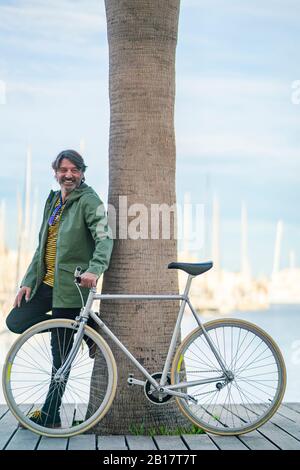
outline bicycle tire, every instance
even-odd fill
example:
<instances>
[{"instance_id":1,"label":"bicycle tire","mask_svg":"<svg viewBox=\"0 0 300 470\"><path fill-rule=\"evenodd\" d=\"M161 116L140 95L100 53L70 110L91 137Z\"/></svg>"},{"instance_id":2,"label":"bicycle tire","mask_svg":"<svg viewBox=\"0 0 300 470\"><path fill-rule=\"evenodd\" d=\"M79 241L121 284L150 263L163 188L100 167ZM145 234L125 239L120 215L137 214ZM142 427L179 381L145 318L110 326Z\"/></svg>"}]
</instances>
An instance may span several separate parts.
<instances>
[{"instance_id":1,"label":"bicycle tire","mask_svg":"<svg viewBox=\"0 0 300 470\"><path fill-rule=\"evenodd\" d=\"M75 357L63 391L58 393L53 387L53 357L46 348L49 342L53 344L53 338L60 339L65 335L69 335L69 343L74 340L77 330L75 321L58 319L39 323L25 331L16 341L8 352L3 370L2 380L5 399L11 411L21 425L38 434L49 437L69 437L83 433L98 423L108 411L115 396L117 385L117 368L114 356L106 341L94 330L87 326L85 328L85 339L93 341L95 345L96 356L106 367L107 383L101 385L104 390L103 397L97 396L97 404L91 403L67 403L67 396L75 398L75 402L83 397L76 390L76 396L74 390L74 381L79 382L81 393L89 394L88 387L84 381L89 380L88 375L92 368L91 380L98 385L96 373L95 361L87 357L88 348L84 343ZM54 428L38 424L30 419L29 410L32 411L32 400L33 394L42 390L48 391L48 397L51 385L52 400L56 392L61 401L60 412L64 404L64 414L61 428ZM40 358L36 355L28 361L25 352L37 350L38 344L43 345L39 348ZM32 395L25 399L26 387L30 393L30 387L32 387ZM22 400L18 398L16 390L21 390ZM81 360L81 370L74 371L78 369ZM42 368L38 369L39 360ZM85 419L78 420L78 416ZM34 387L41 385L40 389ZM17 383L17 388L12 384Z\"/></svg>"},{"instance_id":2,"label":"bicycle tire","mask_svg":"<svg viewBox=\"0 0 300 470\"><path fill-rule=\"evenodd\" d=\"M216 389L216 383L182 388L185 393L202 397L198 401L203 400L200 404L195 405L182 398L175 398L180 410L193 424L207 432L218 435L239 435L255 430L269 420L277 410L282 401L286 386L286 370L284 360L280 350L272 338L261 328L249 322L237 319L221 319L205 323L204 327L219 352L225 352L222 357L228 367L230 353L234 351L234 343L238 352L231 359L231 365L236 367L232 374L236 374L233 381L220 390ZM204 336L202 327L198 327L189 334L178 347L172 364L171 381L173 385L177 384L191 377L193 380L206 378L211 374L222 373L221 367L215 358ZM242 333L245 343L247 335L252 343L260 342L255 351L260 351L260 345L266 346L265 351L271 352L274 362L264 366L262 360L269 360L268 356L254 361L252 368L243 366L238 360L245 354L241 352ZM268 405L257 401L259 389L263 398L268 392L268 382L278 382L272 400L268 399ZM223 390L227 392L227 397L234 396L235 403L229 399L225 401L224 394L220 395ZM246 392L240 387L244 383L249 387L250 391ZM225 346L225 339L228 335L232 339ZM196 360L195 349L202 357ZM254 376L242 375L250 371ZM203 370L197 370L200 363ZM255 402L249 399L255 396ZM265 366L265 372L260 371Z\"/></svg>"}]
</instances>

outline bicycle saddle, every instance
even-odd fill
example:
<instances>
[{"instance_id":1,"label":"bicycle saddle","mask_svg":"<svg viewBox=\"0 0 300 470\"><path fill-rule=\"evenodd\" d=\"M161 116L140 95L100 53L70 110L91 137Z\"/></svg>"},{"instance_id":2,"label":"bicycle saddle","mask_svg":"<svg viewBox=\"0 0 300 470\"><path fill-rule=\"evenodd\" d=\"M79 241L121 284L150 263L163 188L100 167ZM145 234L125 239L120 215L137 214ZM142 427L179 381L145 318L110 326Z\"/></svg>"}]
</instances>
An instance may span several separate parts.
<instances>
[{"instance_id":1,"label":"bicycle saddle","mask_svg":"<svg viewBox=\"0 0 300 470\"><path fill-rule=\"evenodd\" d=\"M195 276L203 273L207 271L212 268L213 264L212 260L211 262L201 263L190 263L172 262L168 264L168 268L171 269L180 269L190 274Z\"/></svg>"}]
</instances>

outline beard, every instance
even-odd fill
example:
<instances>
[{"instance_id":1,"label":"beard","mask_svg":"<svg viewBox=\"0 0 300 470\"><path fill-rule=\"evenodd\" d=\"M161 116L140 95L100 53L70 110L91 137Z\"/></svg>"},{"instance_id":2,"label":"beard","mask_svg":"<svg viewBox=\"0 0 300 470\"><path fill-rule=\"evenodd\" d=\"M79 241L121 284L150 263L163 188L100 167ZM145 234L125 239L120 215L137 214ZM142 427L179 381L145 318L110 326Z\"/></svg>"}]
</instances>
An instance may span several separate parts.
<instances>
[{"instance_id":1,"label":"beard","mask_svg":"<svg viewBox=\"0 0 300 470\"><path fill-rule=\"evenodd\" d=\"M61 187L63 186L64 190L68 193L71 192L79 186L81 182L81 178L68 178L63 177L59 178L58 182Z\"/></svg>"}]
</instances>

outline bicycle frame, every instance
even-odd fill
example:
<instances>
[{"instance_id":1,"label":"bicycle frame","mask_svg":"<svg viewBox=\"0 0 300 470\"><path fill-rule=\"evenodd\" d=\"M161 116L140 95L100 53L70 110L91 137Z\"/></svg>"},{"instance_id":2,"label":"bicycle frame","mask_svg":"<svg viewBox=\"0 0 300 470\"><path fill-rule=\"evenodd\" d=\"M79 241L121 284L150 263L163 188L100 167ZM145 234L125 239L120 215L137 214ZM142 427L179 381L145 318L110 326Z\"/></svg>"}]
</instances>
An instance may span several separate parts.
<instances>
[{"instance_id":1,"label":"bicycle frame","mask_svg":"<svg viewBox=\"0 0 300 470\"><path fill-rule=\"evenodd\" d=\"M125 354L157 390L161 392L166 392L171 395L187 398L187 394L174 391L185 386L193 386L216 382L223 380L230 379L230 373L227 369L223 361L207 333L203 325L197 315L189 299L188 295L193 277L193 275L188 275L187 282L183 294L176 295L170 294L163 294L159 295L151 294L96 294L96 288L91 289L86 303L76 320L80 322L78 336L68 356L66 361L56 374L56 378L60 377L68 369L77 353L84 333L84 327L90 316L99 326ZM91 309L94 300L102 300L107 300L167 300L181 300L180 308L164 366L160 383L158 383L142 365L137 360L126 347ZM189 382L184 382L174 385L166 385L168 373L170 369L171 361L173 355L175 351L177 341L180 331L180 327L186 304L188 305L196 321L200 327L224 374L224 375L204 380L197 380ZM138 385L145 385L145 382L131 378L127 383Z\"/></svg>"}]
</instances>

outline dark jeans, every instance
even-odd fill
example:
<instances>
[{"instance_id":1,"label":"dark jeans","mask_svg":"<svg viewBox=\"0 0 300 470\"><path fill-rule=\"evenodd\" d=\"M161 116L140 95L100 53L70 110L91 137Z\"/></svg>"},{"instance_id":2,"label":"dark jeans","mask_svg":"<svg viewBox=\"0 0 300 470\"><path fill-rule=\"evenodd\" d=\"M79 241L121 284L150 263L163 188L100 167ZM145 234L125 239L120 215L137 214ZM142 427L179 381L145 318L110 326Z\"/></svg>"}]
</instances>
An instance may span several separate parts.
<instances>
[{"instance_id":1,"label":"dark jeans","mask_svg":"<svg viewBox=\"0 0 300 470\"><path fill-rule=\"evenodd\" d=\"M9 330L15 333L21 334L27 329L36 324L45 320L61 318L74 319L80 313L80 308L52 308L52 287L42 282L33 298L28 303L23 296L20 307L13 308L6 319L6 323ZM42 408L42 412L49 416L48 424L60 422L59 413L63 394L65 390L68 373L64 384L58 384L53 381L54 374L61 365L62 362L72 348L74 338L74 334L71 329L69 332L64 332L64 337L59 339L58 332L53 332L51 336L51 346L53 363L51 379L46 399ZM95 328L95 322L90 318L87 325ZM52 309L52 316L47 314ZM91 346L88 339L87 342L88 346ZM64 346L62 351L62 342Z\"/></svg>"}]
</instances>

